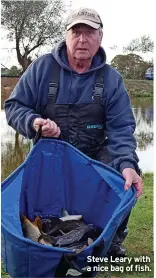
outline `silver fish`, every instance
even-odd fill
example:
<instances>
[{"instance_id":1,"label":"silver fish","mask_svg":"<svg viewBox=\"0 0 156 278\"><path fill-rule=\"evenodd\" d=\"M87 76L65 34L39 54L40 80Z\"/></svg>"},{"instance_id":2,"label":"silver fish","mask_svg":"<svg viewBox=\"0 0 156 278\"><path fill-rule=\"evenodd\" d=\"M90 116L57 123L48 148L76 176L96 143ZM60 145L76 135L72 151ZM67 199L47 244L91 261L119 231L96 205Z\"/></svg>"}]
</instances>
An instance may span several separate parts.
<instances>
[{"instance_id":1,"label":"silver fish","mask_svg":"<svg viewBox=\"0 0 156 278\"><path fill-rule=\"evenodd\" d=\"M82 219L82 215L68 215L66 216L62 217L59 219L63 221L72 220L78 220Z\"/></svg>"}]
</instances>

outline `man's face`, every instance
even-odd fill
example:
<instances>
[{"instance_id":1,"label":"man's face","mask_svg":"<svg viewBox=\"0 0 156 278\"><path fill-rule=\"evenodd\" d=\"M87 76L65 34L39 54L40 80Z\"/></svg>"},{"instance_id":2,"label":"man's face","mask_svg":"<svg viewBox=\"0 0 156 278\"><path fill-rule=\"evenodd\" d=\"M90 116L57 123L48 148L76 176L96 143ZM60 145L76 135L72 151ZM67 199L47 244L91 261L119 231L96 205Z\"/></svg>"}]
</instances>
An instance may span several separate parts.
<instances>
[{"instance_id":1,"label":"man's face","mask_svg":"<svg viewBox=\"0 0 156 278\"><path fill-rule=\"evenodd\" d=\"M69 54L70 52L71 57L81 60L92 59L98 50L101 43L102 38L102 34L100 34L99 30L97 30L87 25L83 24L78 24L74 26L67 32L66 41L66 43Z\"/></svg>"}]
</instances>

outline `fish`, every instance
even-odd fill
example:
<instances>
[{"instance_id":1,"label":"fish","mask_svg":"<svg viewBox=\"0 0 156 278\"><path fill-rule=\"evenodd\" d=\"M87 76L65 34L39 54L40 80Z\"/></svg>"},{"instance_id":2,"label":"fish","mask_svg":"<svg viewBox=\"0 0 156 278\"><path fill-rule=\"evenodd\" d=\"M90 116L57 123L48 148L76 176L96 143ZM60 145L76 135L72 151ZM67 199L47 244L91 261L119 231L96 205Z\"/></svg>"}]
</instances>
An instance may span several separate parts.
<instances>
[{"instance_id":1,"label":"fish","mask_svg":"<svg viewBox=\"0 0 156 278\"><path fill-rule=\"evenodd\" d=\"M99 237L102 232L102 229L96 227L92 224L86 224L84 221L80 220L70 220L62 221L59 217L59 220L57 217L53 217L49 219L43 219L43 222L44 226L47 222L47 226L46 229L48 235L51 238L53 246L64 247L68 247L71 249L79 249L86 248L83 246L87 246L91 245L96 238ZM50 228L51 226L51 230L48 230L48 226ZM67 216L66 219L70 219Z\"/></svg>"},{"instance_id":2,"label":"fish","mask_svg":"<svg viewBox=\"0 0 156 278\"><path fill-rule=\"evenodd\" d=\"M78 220L82 219L82 215L66 215L68 216L64 216L60 218L59 219L63 221L72 220Z\"/></svg>"},{"instance_id":3,"label":"fish","mask_svg":"<svg viewBox=\"0 0 156 278\"><path fill-rule=\"evenodd\" d=\"M44 233L51 234L58 230L61 225L62 223L63 225L63 221L61 220L57 217L52 217L48 218L49 219L45 218L41 219L41 228Z\"/></svg>"},{"instance_id":4,"label":"fish","mask_svg":"<svg viewBox=\"0 0 156 278\"><path fill-rule=\"evenodd\" d=\"M32 223L23 215L21 213L20 218L22 226L22 229L24 237L28 238L36 242L38 242L38 239L41 234L38 227L37 228L36 222Z\"/></svg>"},{"instance_id":5,"label":"fish","mask_svg":"<svg viewBox=\"0 0 156 278\"><path fill-rule=\"evenodd\" d=\"M37 216L35 220L41 234L38 239L38 242L42 244L52 246L53 242L49 235L43 232L42 227L42 223L40 218L38 217Z\"/></svg>"},{"instance_id":6,"label":"fish","mask_svg":"<svg viewBox=\"0 0 156 278\"><path fill-rule=\"evenodd\" d=\"M81 226L81 227L85 225L86 227L86 225L83 221L79 220L69 220L65 221L62 221L62 224L61 222L59 226L58 224L58 230L63 234L70 232L70 231L75 229Z\"/></svg>"},{"instance_id":7,"label":"fish","mask_svg":"<svg viewBox=\"0 0 156 278\"><path fill-rule=\"evenodd\" d=\"M41 233L41 234L38 239L38 243L40 243L44 245L53 246L53 242L54 243L50 237L48 235Z\"/></svg>"},{"instance_id":8,"label":"fish","mask_svg":"<svg viewBox=\"0 0 156 278\"><path fill-rule=\"evenodd\" d=\"M84 222L84 225L76 228L69 232L64 235L56 237L52 237L54 236L50 237L55 241L55 245L61 247L61 246L65 246L71 244L75 242L79 242L84 235L85 234L92 229L92 225L91 224L87 225Z\"/></svg>"},{"instance_id":9,"label":"fish","mask_svg":"<svg viewBox=\"0 0 156 278\"><path fill-rule=\"evenodd\" d=\"M75 252L76 255L79 254L84 251L86 247L91 245L93 242L94 241L90 238L88 238L88 240L84 242L76 242L75 244L75 242L67 247L63 247L66 249L71 250L74 252Z\"/></svg>"},{"instance_id":10,"label":"fish","mask_svg":"<svg viewBox=\"0 0 156 278\"><path fill-rule=\"evenodd\" d=\"M80 226L83 226L84 224L84 222L80 220L69 220L63 221L60 219L56 217L52 217L48 219L43 219L41 220L42 226L42 230L45 234L46 233L51 236L57 236L62 235L69 232L74 229Z\"/></svg>"},{"instance_id":11,"label":"fish","mask_svg":"<svg viewBox=\"0 0 156 278\"><path fill-rule=\"evenodd\" d=\"M64 209L62 209L61 212L62 218L64 216L68 216L70 214Z\"/></svg>"},{"instance_id":12,"label":"fish","mask_svg":"<svg viewBox=\"0 0 156 278\"><path fill-rule=\"evenodd\" d=\"M21 214L20 217L22 226L23 234L26 237L32 240L41 244L57 247L62 247L66 249L73 250L77 254L81 253L86 247L91 245L96 238L101 234L102 230L103 229L95 227L93 224L86 224L82 219L82 215L67 215L59 218L54 216L49 218L40 218L38 215L32 223L25 216Z\"/></svg>"},{"instance_id":13,"label":"fish","mask_svg":"<svg viewBox=\"0 0 156 278\"><path fill-rule=\"evenodd\" d=\"M39 239L42 234L42 238L43 237L42 233L39 228L38 226L40 225L40 218L38 217L35 218L34 222L30 222L29 219L24 216L25 215L20 214L20 217L22 229L24 237L28 238L35 242L38 242L45 245L51 245L47 238L46 239L45 241L44 238L39 242Z\"/></svg>"},{"instance_id":14,"label":"fish","mask_svg":"<svg viewBox=\"0 0 156 278\"><path fill-rule=\"evenodd\" d=\"M80 239L83 241L87 241L88 239L89 238L94 241L100 236L103 230L102 228L94 226L93 224L88 224L91 225L92 225L92 229L88 230L88 232L86 233L84 233L83 237Z\"/></svg>"}]
</instances>

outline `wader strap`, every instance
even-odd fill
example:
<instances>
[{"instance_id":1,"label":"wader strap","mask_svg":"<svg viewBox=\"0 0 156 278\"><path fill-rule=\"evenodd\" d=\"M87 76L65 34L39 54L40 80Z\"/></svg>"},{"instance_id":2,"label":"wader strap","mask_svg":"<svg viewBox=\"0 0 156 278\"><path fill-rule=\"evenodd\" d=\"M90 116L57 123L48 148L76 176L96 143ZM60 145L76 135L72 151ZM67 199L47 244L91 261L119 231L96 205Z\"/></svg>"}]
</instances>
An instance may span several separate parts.
<instances>
[{"instance_id":1,"label":"wader strap","mask_svg":"<svg viewBox=\"0 0 156 278\"><path fill-rule=\"evenodd\" d=\"M49 103L55 104L56 103L56 99L59 86L60 72L60 66L57 61L53 58L53 70L52 79L50 83L49 84L48 100L48 104ZM104 77L105 65L104 67L97 71L95 79L95 86L94 93L92 98L94 103L102 103L103 96L104 90Z\"/></svg>"},{"instance_id":2,"label":"wader strap","mask_svg":"<svg viewBox=\"0 0 156 278\"><path fill-rule=\"evenodd\" d=\"M104 77L105 65L104 67L97 71L96 73L95 82L95 86L94 93L92 97L94 103L102 103L104 91Z\"/></svg>"},{"instance_id":3,"label":"wader strap","mask_svg":"<svg viewBox=\"0 0 156 278\"><path fill-rule=\"evenodd\" d=\"M49 103L55 104L56 103L56 99L59 86L60 72L60 66L57 61L53 58L52 65L53 69L52 74L52 78L50 83L49 84L48 100L48 104Z\"/></svg>"}]
</instances>

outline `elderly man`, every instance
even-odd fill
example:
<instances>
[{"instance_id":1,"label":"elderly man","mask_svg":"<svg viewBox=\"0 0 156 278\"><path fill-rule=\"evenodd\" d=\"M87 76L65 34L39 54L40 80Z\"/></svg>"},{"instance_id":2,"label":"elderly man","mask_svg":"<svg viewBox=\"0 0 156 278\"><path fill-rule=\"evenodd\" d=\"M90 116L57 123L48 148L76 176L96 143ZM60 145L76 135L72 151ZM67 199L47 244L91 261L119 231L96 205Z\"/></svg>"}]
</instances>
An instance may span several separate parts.
<instances>
[{"instance_id":1,"label":"elderly man","mask_svg":"<svg viewBox=\"0 0 156 278\"><path fill-rule=\"evenodd\" d=\"M101 46L103 34L103 25L99 15L95 10L85 8L81 8L70 13L67 22L67 28L66 41L61 42L53 49L51 53L42 56L32 63L22 76L15 88L10 97L5 103L5 108L8 124L24 136L33 139L39 126L42 126L42 136L59 138L61 133L62 139L68 142L93 159L106 163L121 173L125 179L125 190L128 190L133 183L137 191L137 198L142 194L142 180L139 175L138 158L135 151L136 147L136 142L133 135L135 128L135 122L131 108L129 97L124 86L122 77L116 70L106 63L106 55L104 50ZM126 228L128 217L118 230L108 253L114 256L123 256L126 250L121 245L127 233Z\"/></svg>"}]
</instances>

